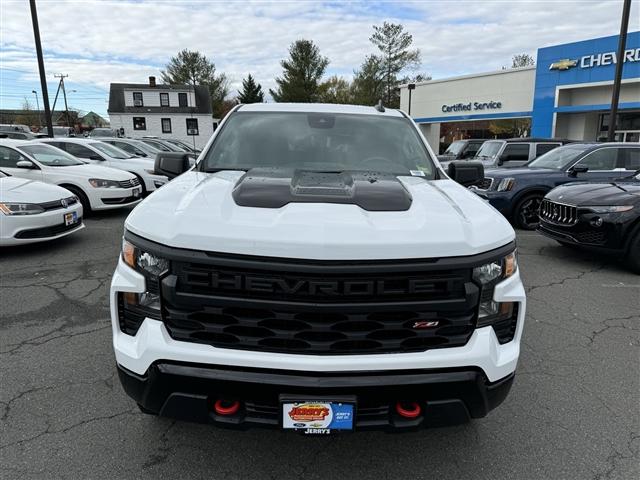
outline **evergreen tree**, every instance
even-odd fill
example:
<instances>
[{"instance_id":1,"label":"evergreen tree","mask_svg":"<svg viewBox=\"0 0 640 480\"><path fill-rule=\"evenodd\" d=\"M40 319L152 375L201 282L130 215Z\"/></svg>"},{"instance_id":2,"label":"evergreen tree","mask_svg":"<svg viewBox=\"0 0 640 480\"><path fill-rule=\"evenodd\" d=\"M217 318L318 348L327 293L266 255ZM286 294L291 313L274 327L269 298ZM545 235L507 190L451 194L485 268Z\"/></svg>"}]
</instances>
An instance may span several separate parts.
<instances>
[{"instance_id":1,"label":"evergreen tree","mask_svg":"<svg viewBox=\"0 0 640 480\"><path fill-rule=\"evenodd\" d=\"M403 25L384 22L382 26L373 26L374 32L369 40L381 51L379 56L381 71L383 78L385 96L384 99L386 105L396 108L399 107L399 94L397 87L399 83L398 76L405 69L419 66L421 57L419 49L409 49L413 41L412 35L404 31Z\"/></svg>"},{"instance_id":2,"label":"evergreen tree","mask_svg":"<svg viewBox=\"0 0 640 480\"><path fill-rule=\"evenodd\" d=\"M368 55L358 71L354 71L354 78L351 87L351 92L352 102L359 105L366 105L373 106L384 97L385 90L384 87L384 76L381 59L375 55Z\"/></svg>"},{"instance_id":3,"label":"evergreen tree","mask_svg":"<svg viewBox=\"0 0 640 480\"><path fill-rule=\"evenodd\" d=\"M309 103L318 101L319 95L319 82L323 75L329 62L326 57L321 56L319 49L311 40L298 40L291 45L289 51L289 58L281 61L283 72L282 77L275 79L277 86L277 90L269 89L270 94L276 102L300 102Z\"/></svg>"},{"instance_id":4,"label":"evergreen tree","mask_svg":"<svg viewBox=\"0 0 640 480\"><path fill-rule=\"evenodd\" d=\"M211 96L213 112L214 116L220 118L223 101L229 92L229 81L224 73L216 74L215 65L204 55L199 52L185 49L180 52L174 57L171 58L165 68L161 73L161 77L164 83L173 84L204 85L208 87L209 92Z\"/></svg>"},{"instance_id":5,"label":"evergreen tree","mask_svg":"<svg viewBox=\"0 0 640 480\"><path fill-rule=\"evenodd\" d=\"M322 103L345 104L353 103L352 98L350 85L348 81L341 77L334 75L328 79L319 86L319 96L318 101Z\"/></svg>"},{"instance_id":6,"label":"evergreen tree","mask_svg":"<svg viewBox=\"0 0 640 480\"><path fill-rule=\"evenodd\" d=\"M264 94L261 85L256 82L250 73L247 78L242 80L242 91L238 93L238 101L243 104L256 103L264 103Z\"/></svg>"}]
</instances>

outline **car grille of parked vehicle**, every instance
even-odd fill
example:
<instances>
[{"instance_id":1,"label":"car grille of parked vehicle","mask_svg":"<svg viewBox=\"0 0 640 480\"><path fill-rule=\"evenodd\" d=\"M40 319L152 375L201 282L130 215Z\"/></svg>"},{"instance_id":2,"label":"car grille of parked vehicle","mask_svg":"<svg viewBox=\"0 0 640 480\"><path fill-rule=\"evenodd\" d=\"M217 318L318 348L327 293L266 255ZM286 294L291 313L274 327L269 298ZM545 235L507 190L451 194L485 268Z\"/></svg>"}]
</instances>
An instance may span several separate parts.
<instances>
[{"instance_id":1,"label":"car grille of parked vehicle","mask_svg":"<svg viewBox=\"0 0 640 480\"><path fill-rule=\"evenodd\" d=\"M133 178L128 180L122 181L119 182L119 186L122 188L131 188L140 185L140 180L136 177Z\"/></svg>"},{"instance_id":2,"label":"car grille of parked vehicle","mask_svg":"<svg viewBox=\"0 0 640 480\"><path fill-rule=\"evenodd\" d=\"M82 224L82 218L79 217L77 222L70 225L66 225L63 223L58 225L33 229L22 230L15 235L15 238L22 239L30 239L52 237L80 227Z\"/></svg>"},{"instance_id":3,"label":"car grille of parked vehicle","mask_svg":"<svg viewBox=\"0 0 640 480\"><path fill-rule=\"evenodd\" d=\"M59 200L49 202L41 203L38 205L46 211L66 208L69 206L76 204L78 200L76 196L72 196L67 198Z\"/></svg>"},{"instance_id":4,"label":"car grille of parked vehicle","mask_svg":"<svg viewBox=\"0 0 640 480\"><path fill-rule=\"evenodd\" d=\"M561 225L566 225L568 226L577 224L578 218L577 207L554 202L547 199L543 199L540 208L539 214L542 219L550 223Z\"/></svg>"},{"instance_id":5,"label":"car grille of parked vehicle","mask_svg":"<svg viewBox=\"0 0 640 480\"><path fill-rule=\"evenodd\" d=\"M484 179L479 182L476 186L480 189L485 190L489 190L491 187L493 183L493 179L491 178L485 177Z\"/></svg>"},{"instance_id":6,"label":"car grille of parked vehicle","mask_svg":"<svg viewBox=\"0 0 640 480\"><path fill-rule=\"evenodd\" d=\"M417 263L373 264L357 264L349 274L344 264L323 266L316 264L284 263L269 266L243 261L241 268L207 264L173 261L171 274L163 280L163 319L171 337L177 340L209 344L221 348L246 349L287 353L324 354L354 354L422 351L433 348L461 346L467 343L476 326L479 289L471 280L471 269L433 270Z\"/></svg>"}]
</instances>

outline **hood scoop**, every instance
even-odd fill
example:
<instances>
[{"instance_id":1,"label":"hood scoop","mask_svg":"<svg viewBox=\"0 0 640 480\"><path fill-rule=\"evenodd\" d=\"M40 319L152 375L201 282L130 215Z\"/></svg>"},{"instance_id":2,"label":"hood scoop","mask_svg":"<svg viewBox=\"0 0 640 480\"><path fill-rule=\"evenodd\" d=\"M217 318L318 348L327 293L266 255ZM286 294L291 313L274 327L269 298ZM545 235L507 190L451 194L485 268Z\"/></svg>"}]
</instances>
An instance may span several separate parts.
<instances>
[{"instance_id":1,"label":"hood scoop","mask_svg":"<svg viewBox=\"0 0 640 480\"><path fill-rule=\"evenodd\" d=\"M257 168L249 170L238 182L233 191L233 199L238 206L269 208L280 208L290 203L332 203L357 205L366 211L405 211L410 208L412 201L411 195L400 181L392 174L376 172L354 172L350 171L322 172L302 170Z\"/></svg>"}]
</instances>

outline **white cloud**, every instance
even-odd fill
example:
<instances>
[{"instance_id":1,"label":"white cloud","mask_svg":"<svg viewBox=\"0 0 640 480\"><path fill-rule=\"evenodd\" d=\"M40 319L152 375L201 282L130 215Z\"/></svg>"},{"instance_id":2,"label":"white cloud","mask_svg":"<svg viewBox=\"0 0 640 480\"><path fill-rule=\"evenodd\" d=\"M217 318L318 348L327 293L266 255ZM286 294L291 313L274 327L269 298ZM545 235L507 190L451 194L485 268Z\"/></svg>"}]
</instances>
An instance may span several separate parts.
<instances>
[{"instance_id":1,"label":"white cloud","mask_svg":"<svg viewBox=\"0 0 640 480\"><path fill-rule=\"evenodd\" d=\"M348 76L374 48L368 41L373 25L386 20L402 23L414 37L414 43L423 53L422 71L431 73L435 78L496 69L509 64L512 55L523 52L534 54L538 47L618 33L621 2L617 0L593 1L516 1L364 2L326 3L305 1L205 2L46 1L37 2L47 72L67 72L73 82L107 88L110 82L146 81L147 76L157 74L169 58L183 48L201 51L214 61L218 69L231 76L233 90L238 88L243 77L250 72L267 88L274 86L273 78L281 73L280 62L292 41L301 38L313 39L331 61L329 72ZM0 5L1 50L0 67L30 71L22 75L21 80L34 80L37 71L28 2L4 0ZM634 2L630 32L640 28L640 7Z\"/></svg>"}]
</instances>

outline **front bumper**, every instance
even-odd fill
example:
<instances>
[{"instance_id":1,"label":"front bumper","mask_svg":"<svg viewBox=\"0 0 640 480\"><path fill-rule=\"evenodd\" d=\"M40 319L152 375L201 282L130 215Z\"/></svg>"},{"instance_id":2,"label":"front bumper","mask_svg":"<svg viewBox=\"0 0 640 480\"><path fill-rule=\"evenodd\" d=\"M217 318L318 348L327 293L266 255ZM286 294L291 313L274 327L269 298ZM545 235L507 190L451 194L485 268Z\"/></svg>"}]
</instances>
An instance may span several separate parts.
<instances>
[{"instance_id":1,"label":"front bumper","mask_svg":"<svg viewBox=\"0 0 640 480\"><path fill-rule=\"evenodd\" d=\"M92 197L90 200L93 210L103 210L119 208L126 206L134 205L138 203L142 200L142 186L139 185L131 188L95 188L91 190Z\"/></svg>"},{"instance_id":2,"label":"front bumper","mask_svg":"<svg viewBox=\"0 0 640 480\"><path fill-rule=\"evenodd\" d=\"M355 430L379 429L392 431L466 423L472 418L481 418L503 401L509 392L514 378L513 373L491 384L479 369L454 369L387 372L346 372L326 374L314 374L279 370L249 369L171 362L157 362L152 365L144 376L139 376L118 365L119 377L126 392L147 412L184 420L239 428L260 427L278 428L280 424L280 399L282 395L291 395L312 400L324 397L338 397L347 395L356 399ZM397 401L415 401L421 405L421 414L416 418L403 418L394 410ZM237 413L229 416L219 416L212 407L216 400L239 401L241 406Z\"/></svg>"},{"instance_id":3,"label":"front bumper","mask_svg":"<svg viewBox=\"0 0 640 480\"><path fill-rule=\"evenodd\" d=\"M82 217L83 212L81 204L78 202L68 207L52 210L33 215L13 215L9 216L0 213L0 246L16 245L32 243L51 240L63 237L84 228ZM65 226L64 219L65 214L71 213L76 212L78 220L76 224Z\"/></svg>"}]
</instances>

